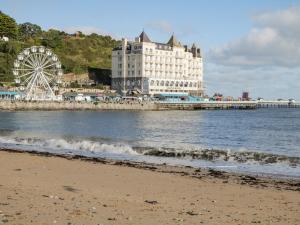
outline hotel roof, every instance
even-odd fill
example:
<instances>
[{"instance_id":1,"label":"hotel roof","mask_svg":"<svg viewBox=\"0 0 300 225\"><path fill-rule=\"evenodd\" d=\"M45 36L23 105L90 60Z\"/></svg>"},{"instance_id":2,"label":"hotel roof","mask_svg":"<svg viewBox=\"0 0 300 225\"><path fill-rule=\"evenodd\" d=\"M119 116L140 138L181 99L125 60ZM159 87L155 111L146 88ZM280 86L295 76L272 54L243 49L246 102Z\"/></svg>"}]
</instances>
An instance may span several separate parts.
<instances>
[{"instance_id":1,"label":"hotel roof","mask_svg":"<svg viewBox=\"0 0 300 225\"><path fill-rule=\"evenodd\" d=\"M145 32L143 31L140 35L139 37L141 42L151 42L151 41Z\"/></svg>"},{"instance_id":2,"label":"hotel roof","mask_svg":"<svg viewBox=\"0 0 300 225\"><path fill-rule=\"evenodd\" d=\"M173 47L174 46L178 47L182 47L180 43L180 41L179 43L173 34L167 43L168 44Z\"/></svg>"}]
</instances>

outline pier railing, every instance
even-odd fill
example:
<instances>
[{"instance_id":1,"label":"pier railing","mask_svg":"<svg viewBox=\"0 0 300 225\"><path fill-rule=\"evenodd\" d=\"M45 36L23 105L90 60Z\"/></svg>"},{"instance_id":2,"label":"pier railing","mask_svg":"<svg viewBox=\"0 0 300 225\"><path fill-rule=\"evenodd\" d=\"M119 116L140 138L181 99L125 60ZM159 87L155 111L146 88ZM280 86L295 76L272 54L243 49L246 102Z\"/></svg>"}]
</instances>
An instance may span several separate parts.
<instances>
[{"instance_id":1,"label":"pier railing","mask_svg":"<svg viewBox=\"0 0 300 225\"><path fill-rule=\"evenodd\" d=\"M158 101L160 102L156 103L165 108L176 109L246 109L267 108L300 108L300 102L294 101L174 101L170 101L166 100L168 101Z\"/></svg>"},{"instance_id":2,"label":"pier railing","mask_svg":"<svg viewBox=\"0 0 300 225\"><path fill-rule=\"evenodd\" d=\"M300 101L290 101L286 100L276 101L269 101L263 100L265 101L258 101L257 103L257 107L260 108L300 108Z\"/></svg>"},{"instance_id":3,"label":"pier railing","mask_svg":"<svg viewBox=\"0 0 300 225\"><path fill-rule=\"evenodd\" d=\"M176 109L256 109L257 107L257 101L180 101L182 102L176 101L159 101L161 102L156 103L165 108Z\"/></svg>"}]
</instances>

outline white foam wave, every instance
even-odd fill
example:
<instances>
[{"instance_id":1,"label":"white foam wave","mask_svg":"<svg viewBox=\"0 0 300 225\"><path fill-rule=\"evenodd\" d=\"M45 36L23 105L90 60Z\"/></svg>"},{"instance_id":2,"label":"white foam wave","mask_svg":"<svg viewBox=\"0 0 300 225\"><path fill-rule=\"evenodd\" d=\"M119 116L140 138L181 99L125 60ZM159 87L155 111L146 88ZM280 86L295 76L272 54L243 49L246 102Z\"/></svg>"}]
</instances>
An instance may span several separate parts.
<instances>
[{"instance_id":1,"label":"white foam wave","mask_svg":"<svg viewBox=\"0 0 300 225\"><path fill-rule=\"evenodd\" d=\"M124 154L128 154L137 155L138 153L131 148L131 146L120 143L103 143L87 140L68 140L60 138L43 139L39 138L30 138L8 137L0 137L0 143L5 144L16 145L21 146L19 145L25 146L38 147L55 150L76 150L89 152L94 153L101 153Z\"/></svg>"}]
</instances>

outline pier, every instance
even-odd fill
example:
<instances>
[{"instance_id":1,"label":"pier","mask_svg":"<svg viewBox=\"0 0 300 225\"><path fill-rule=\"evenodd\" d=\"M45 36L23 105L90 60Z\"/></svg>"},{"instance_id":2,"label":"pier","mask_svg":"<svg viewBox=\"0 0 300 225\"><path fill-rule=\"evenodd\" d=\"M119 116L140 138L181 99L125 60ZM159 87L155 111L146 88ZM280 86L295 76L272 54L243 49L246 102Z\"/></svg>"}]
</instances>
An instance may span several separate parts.
<instances>
[{"instance_id":1,"label":"pier","mask_svg":"<svg viewBox=\"0 0 300 225\"><path fill-rule=\"evenodd\" d=\"M257 103L257 107L260 108L300 108L300 101L294 101L283 100L279 101L258 101Z\"/></svg>"},{"instance_id":2,"label":"pier","mask_svg":"<svg viewBox=\"0 0 300 225\"><path fill-rule=\"evenodd\" d=\"M213 110L218 109L223 110L228 109L226 110L233 109L247 109L268 108L300 108L300 101L293 101L295 102L287 101L220 101L198 102L192 102L186 101L188 102L181 101L183 102L173 101L162 101L157 103L157 104L161 106L158 108L171 109L194 110L200 110L209 109Z\"/></svg>"},{"instance_id":3,"label":"pier","mask_svg":"<svg viewBox=\"0 0 300 225\"><path fill-rule=\"evenodd\" d=\"M192 110L210 110L218 109L222 110L233 109L256 109L257 107L257 101L214 101L204 102L206 101L200 102L201 101L195 102L188 102L190 101L184 102L185 101L179 102L175 102L177 101L171 102L165 101L157 102L157 103L160 107L159 108L167 109L171 109Z\"/></svg>"}]
</instances>

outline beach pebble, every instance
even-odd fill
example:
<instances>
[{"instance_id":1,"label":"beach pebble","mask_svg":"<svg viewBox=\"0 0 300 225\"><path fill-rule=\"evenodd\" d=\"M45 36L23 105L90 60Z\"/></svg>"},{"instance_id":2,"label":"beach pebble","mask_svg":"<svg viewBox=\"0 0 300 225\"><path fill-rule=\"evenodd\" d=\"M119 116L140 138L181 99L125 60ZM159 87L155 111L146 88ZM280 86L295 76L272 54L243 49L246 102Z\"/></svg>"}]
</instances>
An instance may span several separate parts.
<instances>
[{"instance_id":1,"label":"beach pebble","mask_svg":"<svg viewBox=\"0 0 300 225\"><path fill-rule=\"evenodd\" d=\"M3 224L8 222L8 219L0 219L0 224Z\"/></svg>"},{"instance_id":2,"label":"beach pebble","mask_svg":"<svg viewBox=\"0 0 300 225\"><path fill-rule=\"evenodd\" d=\"M183 222L185 220L182 218L175 218L172 220L180 221L178 222Z\"/></svg>"},{"instance_id":3,"label":"beach pebble","mask_svg":"<svg viewBox=\"0 0 300 225\"><path fill-rule=\"evenodd\" d=\"M199 213L192 211L187 211L186 214L193 216L199 215Z\"/></svg>"},{"instance_id":4,"label":"beach pebble","mask_svg":"<svg viewBox=\"0 0 300 225\"><path fill-rule=\"evenodd\" d=\"M143 202L150 204L158 204L158 201L154 200L146 200Z\"/></svg>"}]
</instances>

